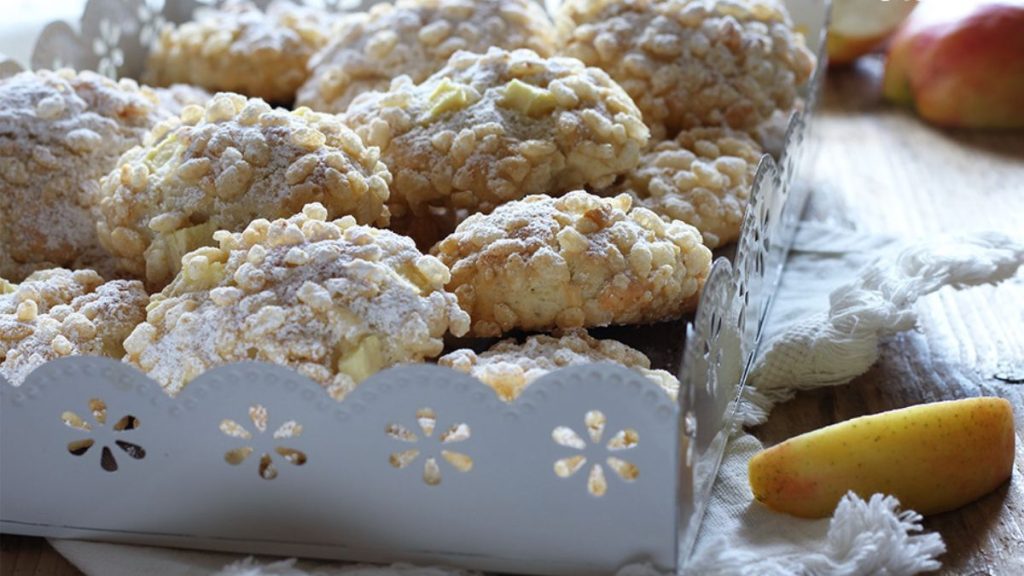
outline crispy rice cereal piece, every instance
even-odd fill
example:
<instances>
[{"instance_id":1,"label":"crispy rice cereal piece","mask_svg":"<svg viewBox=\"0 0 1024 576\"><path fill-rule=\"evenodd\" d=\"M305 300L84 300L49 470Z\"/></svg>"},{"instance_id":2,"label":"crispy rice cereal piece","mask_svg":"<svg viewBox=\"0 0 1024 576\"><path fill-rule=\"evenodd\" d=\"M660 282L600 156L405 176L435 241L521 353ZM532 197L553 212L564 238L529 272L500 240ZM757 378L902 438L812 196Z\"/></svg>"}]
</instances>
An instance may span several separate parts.
<instances>
[{"instance_id":1,"label":"crispy rice cereal piece","mask_svg":"<svg viewBox=\"0 0 1024 576\"><path fill-rule=\"evenodd\" d=\"M662 142L642 157L639 167L629 173L612 189L613 193L627 192L632 196L636 205L644 207L668 220L680 220L700 230L706 246L713 248L733 242L738 238L757 166L762 154L760 146L747 134L723 128L699 128L681 132L675 140Z\"/></svg>"},{"instance_id":2,"label":"crispy rice cereal piece","mask_svg":"<svg viewBox=\"0 0 1024 576\"><path fill-rule=\"evenodd\" d=\"M443 290L450 273L435 257L422 255L410 240L386 230L357 225L351 216L329 223L327 210L321 204L312 204L288 220L256 220L241 233L217 232L218 247L204 247L185 256L181 273L162 293L153 296L146 319L124 343L127 361L143 369L173 396L206 369L236 361L260 360L289 366L326 387L333 398L339 399L367 376L396 363L420 361L441 354L444 333L465 334L469 325L468 315L460 309L455 296Z\"/></svg>"},{"instance_id":3,"label":"crispy rice cereal piece","mask_svg":"<svg viewBox=\"0 0 1024 576\"><path fill-rule=\"evenodd\" d=\"M214 244L213 233L220 229L238 231L257 218L277 218L297 214L305 204L316 201L327 206L329 218L352 214L360 224L388 224L387 200L390 175L375 148L365 147L359 137L332 115L319 114L304 108L291 112L272 108L261 100L221 92L204 108L188 107L179 119L157 126L144 144L123 155L116 169L103 180L97 205L99 238L125 272L144 279L154 291L163 287L178 272L182 255L201 246Z\"/></svg>"},{"instance_id":4,"label":"crispy rice cereal piece","mask_svg":"<svg viewBox=\"0 0 1024 576\"><path fill-rule=\"evenodd\" d=\"M640 324L674 319L694 308L711 265L711 252L702 245L698 230L681 222L666 222L645 208L631 209L631 198L625 194L605 199L578 190L558 199L539 194L498 207L491 215L473 214L433 250L451 270L452 278L448 285L472 318L472 335L494 337L513 330L540 331L624 324Z\"/></svg>"},{"instance_id":5,"label":"crispy rice cereal piece","mask_svg":"<svg viewBox=\"0 0 1024 576\"><path fill-rule=\"evenodd\" d=\"M233 2L222 8L201 11L196 20L164 28L149 55L144 80L151 85L165 86L177 83L191 84L213 91L232 91L278 103L290 103L308 75L306 65L311 56L327 42L332 19L324 12L286 2L274 2L265 13L249 2Z\"/></svg>"},{"instance_id":6,"label":"crispy rice cereal piece","mask_svg":"<svg viewBox=\"0 0 1024 576\"><path fill-rule=\"evenodd\" d=\"M447 66L417 86L407 76L396 79L387 93L366 93L355 100L345 117L369 146L377 146L395 178L389 207L398 218L427 215L431 206L474 212L488 212L498 205L534 193L556 194L587 186L607 187L617 175L635 167L649 134L632 99L600 69L584 67L578 60L565 58L545 59L528 50L505 51L493 48L484 55L458 51L449 61Z\"/></svg>"},{"instance_id":7,"label":"crispy rice cereal piece","mask_svg":"<svg viewBox=\"0 0 1024 576\"><path fill-rule=\"evenodd\" d=\"M159 101L159 107L170 117L179 116L187 106L192 105L204 106L214 97L211 93L201 88L186 84L174 84L167 87L154 87L150 88L156 95Z\"/></svg>"},{"instance_id":8,"label":"crispy rice cereal piece","mask_svg":"<svg viewBox=\"0 0 1024 576\"><path fill-rule=\"evenodd\" d=\"M778 109L791 108L798 87L809 78L816 62L779 0L565 0L557 20L563 54L575 57L587 64L605 69L636 101L656 139L670 138L682 128L726 124L739 129L752 129Z\"/></svg>"},{"instance_id":9,"label":"crispy rice cereal piece","mask_svg":"<svg viewBox=\"0 0 1024 576\"><path fill-rule=\"evenodd\" d=\"M109 268L106 255L97 241L94 221L89 209L99 188L99 179L113 168L121 154L142 142L144 134L163 117L153 93L129 80L115 82L91 72L55 71L22 72L0 81L0 275L16 282L36 270L57 266Z\"/></svg>"},{"instance_id":10,"label":"crispy rice cereal piece","mask_svg":"<svg viewBox=\"0 0 1024 576\"><path fill-rule=\"evenodd\" d=\"M456 350L439 358L438 364L466 373L480 380L494 389L502 400L510 402L516 399L532 382L548 373L563 367L580 365L598 362L612 362L636 370L657 384L674 399L677 395L679 386L678 379L667 371L650 369L650 360L641 352L615 340L599 340L592 337L583 328L568 332L560 337L537 335L528 337L521 343L513 339L502 340L480 355L469 349Z\"/></svg>"},{"instance_id":11,"label":"crispy rice cereal piece","mask_svg":"<svg viewBox=\"0 0 1024 576\"><path fill-rule=\"evenodd\" d=\"M309 63L311 76L298 92L297 103L319 111L340 113L345 111L352 100L364 91L387 91L392 79L407 74L417 84L445 65L452 54L459 50L482 53L492 47L511 49L528 48L545 57L553 55L556 45L554 27L543 9L532 0L400 0L394 4L376 4L366 13L353 14L343 19L328 46L315 55Z\"/></svg>"},{"instance_id":12,"label":"crispy rice cereal piece","mask_svg":"<svg viewBox=\"0 0 1024 576\"><path fill-rule=\"evenodd\" d=\"M123 355L122 341L144 319L148 296L140 282L120 280L106 282L93 270L52 269L35 272L19 285L9 285L0 292L0 374L15 386L20 385L32 370L50 360L73 355L95 355L119 358Z\"/></svg>"}]
</instances>

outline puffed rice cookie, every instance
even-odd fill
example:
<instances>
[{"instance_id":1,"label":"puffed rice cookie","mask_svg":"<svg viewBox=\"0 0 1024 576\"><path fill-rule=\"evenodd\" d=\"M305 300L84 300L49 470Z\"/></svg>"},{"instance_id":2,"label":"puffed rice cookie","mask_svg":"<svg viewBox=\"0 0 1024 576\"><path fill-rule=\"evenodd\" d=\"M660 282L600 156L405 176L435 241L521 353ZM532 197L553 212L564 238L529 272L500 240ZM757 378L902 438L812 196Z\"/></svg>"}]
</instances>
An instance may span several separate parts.
<instances>
[{"instance_id":1,"label":"puffed rice cookie","mask_svg":"<svg viewBox=\"0 0 1024 576\"><path fill-rule=\"evenodd\" d=\"M695 307L711 263L711 254L695 228L681 222L666 222L645 208L631 209L631 198L626 194L604 199L579 190L557 199L539 194L500 206L490 215L475 214L460 224L454 233L438 244L433 251L450 269L452 277L448 287L471 316L473 336L497 336L512 330L541 331L622 324L641 324L675 319Z\"/></svg>"},{"instance_id":2,"label":"puffed rice cookie","mask_svg":"<svg viewBox=\"0 0 1024 576\"><path fill-rule=\"evenodd\" d=\"M501 204L535 193L556 194L587 186L606 187L618 176L636 165L649 134L632 99L602 71L568 58L543 58L528 50L505 51L491 48L485 55L458 51L444 68L417 86L407 76L396 79L388 92L363 94L353 102L345 118L369 146L380 146L383 160L395 176L389 208L398 219L427 216L431 207L487 213Z\"/></svg>"},{"instance_id":3,"label":"puffed rice cookie","mask_svg":"<svg viewBox=\"0 0 1024 576\"><path fill-rule=\"evenodd\" d=\"M699 128L681 132L674 140L662 142L641 158L640 165L628 174L611 190L612 194L626 192L633 197L635 205L644 207L668 220L679 220L698 228L707 247L714 248L733 242L738 238L758 163L762 155L761 147L747 134L723 128Z\"/></svg>"},{"instance_id":4,"label":"puffed rice cookie","mask_svg":"<svg viewBox=\"0 0 1024 576\"><path fill-rule=\"evenodd\" d=\"M399 0L394 4L383 3L372 6L368 12L350 15L340 21L330 43L309 61L310 77L298 92L297 103L319 111L340 113L345 111L353 99L361 93L371 91L386 91L394 78L405 74L418 84L445 65L451 55L460 50L482 53L492 46L509 50L526 48L546 57L554 53L556 41L554 27L544 10L532 0Z\"/></svg>"},{"instance_id":5,"label":"puffed rice cookie","mask_svg":"<svg viewBox=\"0 0 1024 576\"><path fill-rule=\"evenodd\" d=\"M144 76L145 83L160 86L182 83L195 85L212 91L232 91L282 104L290 103L308 75L306 65L311 56L327 43L332 19L323 12L280 0L271 4L265 13L250 2L232 2L221 8L201 10L195 20L164 28L150 52Z\"/></svg>"},{"instance_id":6,"label":"puffed rice cookie","mask_svg":"<svg viewBox=\"0 0 1024 576\"><path fill-rule=\"evenodd\" d=\"M450 273L435 257L422 255L410 240L386 230L357 225L350 215L329 223L327 210L321 204L312 204L288 220L256 220L241 233L217 232L218 247L205 247L184 256L182 271L163 292L152 297L146 320L125 341L126 361L143 369L173 396L202 372L216 366L241 360L260 360L289 366L326 387L333 398L339 399L369 375L397 363L418 361L441 354L446 331L463 336L469 327L469 316L459 308L455 296L443 290Z\"/></svg>"},{"instance_id":7,"label":"puffed rice cookie","mask_svg":"<svg viewBox=\"0 0 1024 576\"><path fill-rule=\"evenodd\" d=\"M480 355L469 349L458 349L439 358L438 364L466 373L480 380L495 390L501 399L508 402L515 400L527 386L542 376L559 368L599 362L613 362L635 370L657 384L674 399L677 395L679 386L678 379L665 370L650 370L650 360L640 351L614 340L599 340L592 337L584 329L570 330L560 337L544 335L529 336L521 343L514 339L502 340Z\"/></svg>"},{"instance_id":8,"label":"puffed rice cookie","mask_svg":"<svg viewBox=\"0 0 1024 576\"><path fill-rule=\"evenodd\" d=\"M799 86L809 78L816 62L800 34L794 31L789 15L779 0L564 0L557 20L563 53L604 69L635 99L656 139L672 138L682 128L725 124L738 129L752 129L775 111L792 107Z\"/></svg>"},{"instance_id":9,"label":"puffed rice cookie","mask_svg":"<svg viewBox=\"0 0 1024 576\"><path fill-rule=\"evenodd\" d=\"M187 107L179 118L157 126L144 145L130 150L120 160L117 167L103 180L96 208L99 240L117 260L122 271L146 280L150 289L159 290L178 272L182 255L201 246L213 244L213 233L220 229L239 231L255 219L286 217L299 212L305 204L316 201L327 206L329 218L352 214L360 224L386 225L389 174L376 149L364 146L358 136L332 115L318 114L304 108L291 112L272 108L263 101L221 92L205 108Z\"/></svg>"},{"instance_id":10,"label":"puffed rice cookie","mask_svg":"<svg viewBox=\"0 0 1024 576\"><path fill-rule=\"evenodd\" d=\"M0 80L0 275L16 282L36 270L58 266L99 268L105 272L112 268L98 241L90 208L99 187L99 179L113 168L122 153L142 142L144 134L164 116L153 93L130 80L115 82L91 72L41 71L25 72Z\"/></svg>"},{"instance_id":11,"label":"puffed rice cookie","mask_svg":"<svg viewBox=\"0 0 1024 576\"><path fill-rule=\"evenodd\" d=\"M93 270L50 269L35 272L19 285L11 285L0 279L0 374L15 386L20 385L31 371L45 362L66 356L91 355L119 358L123 355L122 341L144 319L148 296L140 282L120 280L106 282Z\"/></svg>"}]
</instances>

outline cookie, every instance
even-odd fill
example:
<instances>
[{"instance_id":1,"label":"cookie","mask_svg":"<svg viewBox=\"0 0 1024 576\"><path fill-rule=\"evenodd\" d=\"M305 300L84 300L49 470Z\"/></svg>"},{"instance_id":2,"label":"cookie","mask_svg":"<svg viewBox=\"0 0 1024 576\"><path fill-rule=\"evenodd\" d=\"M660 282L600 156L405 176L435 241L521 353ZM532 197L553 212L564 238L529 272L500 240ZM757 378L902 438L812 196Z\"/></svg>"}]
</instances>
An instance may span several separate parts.
<instances>
[{"instance_id":1,"label":"cookie","mask_svg":"<svg viewBox=\"0 0 1024 576\"><path fill-rule=\"evenodd\" d=\"M498 207L492 214L469 216L451 235L435 246L434 252L451 271L452 278L448 285L472 319L471 334L491 338L513 330L542 331L623 324L640 324L673 320L694 309L710 269L711 255L696 229L682 222L667 222L645 208L632 208L630 196L623 194L613 198L601 198L580 190L559 198L536 195Z\"/></svg>"},{"instance_id":2,"label":"cookie","mask_svg":"<svg viewBox=\"0 0 1024 576\"><path fill-rule=\"evenodd\" d=\"M240 231L257 218L280 218L298 213L307 202L322 202L331 218L352 214L358 223L384 225L388 223L387 201L390 174L379 160L377 150L364 146L359 137L334 117L301 109L292 112L272 108L261 100L221 92L204 107L187 107L179 118L157 126L143 145L128 151L102 183L95 208L99 241L116 259L122 272L144 280L153 291L161 289L178 272L182 255L199 247L212 244L215 230Z\"/></svg>"},{"instance_id":3,"label":"cookie","mask_svg":"<svg viewBox=\"0 0 1024 576\"><path fill-rule=\"evenodd\" d=\"M400 0L394 4L382 3L373 5L368 12L346 15L339 23L330 43L309 61L310 77L298 92L297 103L319 111L342 113L357 95L371 91L386 91L394 78L405 74L415 83L421 82L445 65L451 55L460 50L482 53L492 47L510 50L526 48L546 57L554 53L556 44L554 26L542 8L532 0Z\"/></svg>"},{"instance_id":4,"label":"cookie","mask_svg":"<svg viewBox=\"0 0 1024 576\"><path fill-rule=\"evenodd\" d=\"M162 293L153 296L146 320L125 340L126 360L147 373L173 395L208 368L244 360L257 360L288 366L326 387L332 397L339 399L371 374L397 363L422 361L442 353L442 337L449 331L458 336L467 332L469 320L453 295L443 290L450 273L436 258L419 253L411 240L388 231L356 224L351 215L331 222L323 205L312 204L290 219L256 220L240 233L217 232L218 247L205 247L184 256L182 271Z\"/></svg>"},{"instance_id":5,"label":"cookie","mask_svg":"<svg viewBox=\"0 0 1024 576\"><path fill-rule=\"evenodd\" d=\"M50 269L35 272L19 285L0 289L0 374L15 386L20 385L32 370L48 361L67 356L86 355L119 358L123 355L122 341L144 319L149 298L140 282L120 280L106 282L93 270Z\"/></svg>"},{"instance_id":6,"label":"cookie","mask_svg":"<svg viewBox=\"0 0 1024 576\"><path fill-rule=\"evenodd\" d=\"M592 337L583 329L570 331L560 336L536 335L528 337L521 343L514 339L500 341L485 352L478 354L469 349L459 349L443 356L438 360L438 364L471 375L494 389L502 400L510 402L516 399L526 387L542 376L563 367L583 365L598 362L611 362L636 370L658 385L673 398L677 396L679 385L678 379L665 370L650 370L650 360L640 351L614 340L599 340Z\"/></svg>"}]
</instances>

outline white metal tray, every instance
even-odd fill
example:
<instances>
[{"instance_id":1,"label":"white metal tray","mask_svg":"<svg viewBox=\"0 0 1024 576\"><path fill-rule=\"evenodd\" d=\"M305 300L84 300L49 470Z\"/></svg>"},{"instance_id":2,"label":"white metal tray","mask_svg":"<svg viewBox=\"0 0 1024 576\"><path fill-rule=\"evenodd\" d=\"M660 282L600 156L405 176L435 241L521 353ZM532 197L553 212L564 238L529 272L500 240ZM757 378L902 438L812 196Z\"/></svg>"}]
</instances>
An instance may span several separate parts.
<instances>
[{"instance_id":1,"label":"white metal tray","mask_svg":"<svg viewBox=\"0 0 1024 576\"><path fill-rule=\"evenodd\" d=\"M716 260L694 320L664 358L678 369L681 387L677 404L638 373L607 363L563 369L540 379L511 404L502 403L489 387L465 375L432 365L397 366L371 377L339 404L328 398L319 385L286 368L245 362L212 370L170 400L153 381L131 367L109 359L77 357L47 363L16 388L0 379L0 531L41 536L347 560L432 562L486 570L543 574L607 574L626 564L646 561L663 570L682 570L691 551L732 423L733 409L760 340L762 328L808 191L804 177L811 166L810 123L823 77L827 2L788 0L789 9L819 55L819 67L803 95L804 107L793 114L778 161L766 155L759 166L741 236L733 256ZM90 0L77 27L55 22L44 28L31 61L35 68L68 66L137 78L148 42L162 21L186 21L201 2L126 0ZM346 10L359 2L321 0L329 7Z\"/></svg>"}]
</instances>

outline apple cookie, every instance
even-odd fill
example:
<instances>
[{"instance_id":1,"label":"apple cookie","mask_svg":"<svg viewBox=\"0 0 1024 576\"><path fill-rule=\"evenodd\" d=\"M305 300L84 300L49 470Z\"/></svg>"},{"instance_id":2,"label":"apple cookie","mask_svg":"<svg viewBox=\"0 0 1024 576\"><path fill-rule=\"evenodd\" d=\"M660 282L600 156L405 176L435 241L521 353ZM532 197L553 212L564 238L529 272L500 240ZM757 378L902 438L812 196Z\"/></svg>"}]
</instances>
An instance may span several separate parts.
<instances>
[{"instance_id":1,"label":"apple cookie","mask_svg":"<svg viewBox=\"0 0 1024 576\"><path fill-rule=\"evenodd\" d=\"M140 282L121 280L104 282L102 277L92 270L51 269L35 272L19 285L11 285L0 279L0 374L15 386L21 385L30 372L45 362L66 356L91 355L119 358L123 355L122 341L145 318L148 296Z\"/></svg>"},{"instance_id":2,"label":"apple cookie","mask_svg":"<svg viewBox=\"0 0 1024 576\"><path fill-rule=\"evenodd\" d=\"M306 65L311 56L327 42L331 19L323 12L291 3L278 1L271 4L265 13L250 2L234 2L218 9L201 10L196 20L164 28L149 54L144 79L150 85L166 86L176 83L192 84L213 91L232 91L278 103L290 103L308 75Z\"/></svg>"},{"instance_id":3,"label":"apple cookie","mask_svg":"<svg viewBox=\"0 0 1024 576\"><path fill-rule=\"evenodd\" d=\"M25 72L0 80L0 263L0 275L16 282L36 270L58 266L98 268L105 272L112 267L98 241L90 208L99 189L98 180L114 167L120 155L143 140L144 135L161 118L155 94L130 80L115 82L92 72L41 71Z\"/></svg>"},{"instance_id":4,"label":"apple cookie","mask_svg":"<svg viewBox=\"0 0 1024 576\"><path fill-rule=\"evenodd\" d=\"M555 35L553 25L542 8L532 0L399 0L395 4L377 3L367 12L347 16L342 19L330 43L309 62L310 78L298 91L297 103L319 111L343 113L355 97L364 92L386 91L394 78L407 74L415 84L421 82L445 65L451 55L460 50L483 53L492 46L509 50L527 48L547 58L555 51Z\"/></svg>"},{"instance_id":5,"label":"apple cookie","mask_svg":"<svg viewBox=\"0 0 1024 576\"><path fill-rule=\"evenodd\" d=\"M679 220L695 227L701 232L705 245L714 248L733 242L738 238L758 163L762 155L761 147L747 134L723 128L699 128L681 132L674 140L662 142L641 158L640 165L628 174L612 189L613 193L630 193L636 205L646 208L668 220Z\"/></svg>"},{"instance_id":6,"label":"apple cookie","mask_svg":"<svg viewBox=\"0 0 1024 576\"><path fill-rule=\"evenodd\" d=\"M562 53L606 70L635 100L656 139L671 138L682 128L725 124L737 129L752 129L778 109L791 108L799 86L809 79L816 61L778 0L565 0L557 17Z\"/></svg>"},{"instance_id":7,"label":"apple cookie","mask_svg":"<svg viewBox=\"0 0 1024 576\"><path fill-rule=\"evenodd\" d=\"M116 258L121 270L145 280L150 288L158 291L178 273L182 255L199 247L212 244L215 230L239 231L256 218L279 218L298 213L307 202L323 202L331 218L352 215L359 224L386 225L389 172L379 160L378 150L364 146L359 137L333 116L316 113L304 108L291 112L272 108L261 100L221 92L204 108L187 106L180 118L157 125L143 146L132 149L121 158L116 168L102 181L97 208L99 241Z\"/></svg>"},{"instance_id":8,"label":"apple cookie","mask_svg":"<svg viewBox=\"0 0 1024 576\"><path fill-rule=\"evenodd\" d=\"M126 360L149 374L171 395L177 394L186 384L211 367L244 360L259 360L288 366L323 385L338 400L371 374L397 363L420 361L441 354L445 332L463 336L469 328L469 318L444 286L450 278L448 269L435 257L420 254L410 239L385 230L358 225L351 216L330 222L326 207L313 203L288 220L255 220L242 233L216 232L219 247L205 247L185 255L181 272L166 289L152 298L146 320L125 340Z\"/></svg>"},{"instance_id":9,"label":"apple cookie","mask_svg":"<svg viewBox=\"0 0 1024 576\"><path fill-rule=\"evenodd\" d=\"M599 362L611 362L636 370L658 385L673 398L678 394L679 381L667 371L650 369L650 360L641 352L615 340L599 340L592 337L584 330L578 328L558 337L543 335L529 336L521 343L513 339L500 341L485 352L478 354L469 349L456 350L439 358L438 364L466 373L480 380L495 390L501 399L507 402L515 400L527 386L542 376L560 368Z\"/></svg>"},{"instance_id":10,"label":"apple cookie","mask_svg":"<svg viewBox=\"0 0 1024 576\"><path fill-rule=\"evenodd\" d=\"M587 186L604 187L611 185L616 176L636 166L649 133L630 97L602 71L568 58L543 58L528 50L505 51L493 48L484 55L458 51L441 70L419 85L407 77L396 78L389 91L363 94L355 100L344 117L369 146L379 146L383 160L395 176L389 207L398 220L428 216L431 207L487 213L499 205L535 193L556 194Z\"/></svg>"},{"instance_id":11,"label":"apple cookie","mask_svg":"<svg viewBox=\"0 0 1024 576\"><path fill-rule=\"evenodd\" d=\"M541 331L622 324L642 324L675 319L694 308L711 265L711 254L695 228L679 221L667 222L645 208L631 208L631 198L626 194L604 199L579 190L557 199L538 194L500 206L490 215L476 214L462 222L454 233L435 246L434 252L450 270L452 278L448 286L472 318L471 334L485 337L498 336L512 330Z\"/></svg>"}]
</instances>

